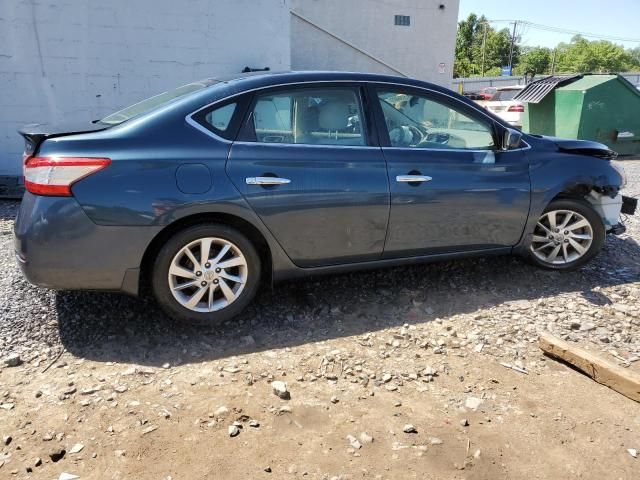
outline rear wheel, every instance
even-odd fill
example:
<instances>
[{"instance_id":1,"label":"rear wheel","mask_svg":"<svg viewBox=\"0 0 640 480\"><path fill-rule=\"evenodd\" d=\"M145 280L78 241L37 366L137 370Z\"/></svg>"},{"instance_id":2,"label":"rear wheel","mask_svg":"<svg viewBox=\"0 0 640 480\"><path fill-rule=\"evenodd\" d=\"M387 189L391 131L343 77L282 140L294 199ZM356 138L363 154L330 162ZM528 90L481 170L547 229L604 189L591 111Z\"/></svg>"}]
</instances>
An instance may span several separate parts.
<instances>
[{"instance_id":1,"label":"rear wheel","mask_svg":"<svg viewBox=\"0 0 640 480\"><path fill-rule=\"evenodd\" d=\"M550 203L536 223L528 250L528 257L531 262L544 268L555 270L573 270L579 268L595 257L604 244L605 236L605 228L599 215L587 201L575 199L559 199Z\"/></svg>"},{"instance_id":2,"label":"rear wheel","mask_svg":"<svg viewBox=\"0 0 640 480\"><path fill-rule=\"evenodd\" d=\"M260 259L251 242L238 231L224 225L197 225L188 228L171 237L160 250L154 264L152 283L153 291L157 300L166 313L180 321L202 325L215 325L233 317L242 311L250 302L254 296L259 283L261 267Z\"/></svg>"}]
</instances>

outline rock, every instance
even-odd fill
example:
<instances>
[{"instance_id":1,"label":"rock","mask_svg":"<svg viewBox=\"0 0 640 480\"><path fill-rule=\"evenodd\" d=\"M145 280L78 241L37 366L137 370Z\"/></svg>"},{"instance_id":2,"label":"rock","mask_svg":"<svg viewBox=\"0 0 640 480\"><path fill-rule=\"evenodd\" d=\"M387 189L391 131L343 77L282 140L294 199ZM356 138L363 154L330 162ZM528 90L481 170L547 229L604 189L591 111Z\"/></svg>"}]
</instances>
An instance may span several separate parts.
<instances>
[{"instance_id":1,"label":"rock","mask_svg":"<svg viewBox=\"0 0 640 480\"><path fill-rule=\"evenodd\" d=\"M221 417L225 416L229 413L229 409L225 406L219 406L214 412L214 416L217 417Z\"/></svg>"},{"instance_id":2,"label":"rock","mask_svg":"<svg viewBox=\"0 0 640 480\"><path fill-rule=\"evenodd\" d=\"M10 436L3 436L2 439L4 445L8 446L12 441L12 437Z\"/></svg>"},{"instance_id":3,"label":"rock","mask_svg":"<svg viewBox=\"0 0 640 480\"><path fill-rule=\"evenodd\" d=\"M335 404L339 402L339 401L338 397L334 395L335 396L332 396L330 400L331 402L331 403Z\"/></svg>"},{"instance_id":4,"label":"rock","mask_svg":"<svg viewBox=\"0 0 640 480\"><path fill-rule=\"evenodd\" d=\"M287 400L291 398L290 392L288 391L286 382L278 381L272 381L271 385L273 393L282 399Z\"/></svg>"},{"instance_id":5,"label":"rock","mask_svg":"<svg viewBox=\"0 0 640 480\"><path fill-rule=\"evenodd\" d=\"M74 474L69 473L65 472L63 472L59 475L58 480L72 480L79 479L80 477Z\"/></svg>"},{"instance_id":6,"label":"rock","mask_svg":"<svg viewBox=\"0 0 640 480\"><path fill-rule=\"evenodd\" d=\"M416 428L411 424L405 424L403 428L403 432L408 434L411 433L418 433Z\"/></svg>"},{"instance_id":7,"label":"rock","mask_svg":"<svg viewBox=\"0 0 640 480\"><path fill-rule=\"evenodd\" d=\"M431 437L430 440L430 444L433 445L439 445L443 444L443 442L440 438L436 437Z\"/></svg>"},{"instance_id":8,"label":"rock","mask_svg":"<svg viewBox=\"0 0 640 480\"><path fill-rule=\"evenodd\" d=\"M269 473L273 472L272 471L271 467L267 466L268 467L264 468L264 472Z\"/></svg>"},{"instance_id":9,"label":"rock","mask_svg":"<svg viewBox=\"0 0 640 480\"><path fill-rule=\"evenodd\" d=\"M463 419L461 420L460 421L460 425L464 427L469 426L469 421L467 419Z\"/></svg>"},{"instance_id":10,"label":"rock","mask_svg":"<svg viewBox=\"0 0 640 480\"><path fill-rule=\"evenodd\" d=\"M145 435L150 433L156 430L157 430L158 427L153 425L150 425L142 431L142 435Z\"/></svg>"},{"instance_id":11,"label":"rock","mask_svg":"<svg viewBox=\"0 0 640 480\"><path fill-rule=\"evenodd\" d=\"M637 450L633 448L630 448L626 450L633 458L637 458Z\"/></svg>"},{"instance_id":12,"label":"rock","mask_svg":"<svg viewBox=\"0 0 640 480\"><path fill-rule=\"evenodd\" d=\"M240 434L240 429L239 427L235 425L232 425L228 427L228 433L230 437L234 437Z\"/></svg>"},{"instance_id":13,"label":"rock","mask_svg":"<svg viewBox=\"0 0 640 480\"><path fill-rule=\"evenodd\" d=\"M125 457L126 455L126 451L124 450L115 450L114 453L116 457Z\"/></svg>"},{"instance_id":14,"label":"rock","mask_svg":"<svg viewBox=\"0 0 640 480\"><path fill-rule=\"evenodd\" d=\"M383 383L387 383L392 380L392 375L388 373L385 373L382 377L382 381Z\"/></svg>"},{"instance_id":15,"label":"rock","mask_svg":"<svg viewBox=\"0 0 640 480\"><path fill-rule=\"evenodd\" d=\"M359 439L362 444L369 444L373 443L374 439L373 437L369 435L365 432L361 432L359 436Z\"/></svg>"},{"instance_id":16,"label":"rock","mask_svg":"<svg viewBox=\"0 0 640 480\"><path fill-rule=\"evenodd\" d=\"M11 367L16 367L22 364L22 360L18 354L12 354L7 357L3 361L6 366Z\"/></svg>"},{"instance_id":17,"label":"rock","mask_svg":"<svg viewBox=\"0 0 640 480\"><path fill-rule=\"evenodd\" d=\"M250 427L257 428L261 425L260 424L257 420L253 419L251 420L250 420L248 424Z\"/></svg>"},{"instance_id":18,"label":"rock","mask_svg":"<svg viewBox=\"0 0 640 480\"><path fill-rule=\"evenodd\" d=\"M74 445L73 445L71 449L69 451L70 454L76 454L82 451L85 445L78 443Z\"/></svg>"},{"instance_id":19,"label":"rock","mask_svg":"<svg viewBox=\"0 0 640 480\"><path fill-rule=\"evenodd\" d=\"M49 453L49 457L53 463L55 463L62 459L66 454L66 450L61 448L55 448Z\"/></svg>"},{"instance_id":20,"label":"rock","mask_svg":"<svg viewBox=\"0 0 640 480\"><path fill-rule=\"evenodd\" d=\"M465 402L465 407L474 411L478 409L483 402L483 400L479 398L471 396L468 396Z\"/></svg>"},{"instance_id":21,"label":"rock","mask_svg":"<svg viewBox=\"0 0 640 480\"><path fill-rule=\"evenodd\" d=\"M116 392L119 393L123 393L127 391L128 389L129 388L125 385L119 385L114 388L115 393Z\"/></svg>"},{"instance_id":22,"label":"rock","mask_svg":"<svg viewBox=\"0 0 640 480\"><path fill-rule=\"evenodd\" d=\"M360 442L353 436L351 435L347 435L346 439L347 439L351 447L355 449L356 450L360 449L362 446Z\"/></svg>"},{"instance_id":23,"label":"rock","mask_svg":"<svg viewBox=\"0 0 640 480\"><path fill-rule=\"evenodd\" d=\"M37 467L41 466L42 464L42 459L39 457L37 457L34 461L34 466Z\"/></svg>"},{"instance_id":24,"label":"rock","mask_svg":"<svg viewBox=\"0 0 640 480\"><path fill-rule=\"evenodd\" d=\"M572 330L580 330L582 325L581 324L580 322L574 321L572 323L571 321L570 328Z\"/></svg>"}]
</instances>

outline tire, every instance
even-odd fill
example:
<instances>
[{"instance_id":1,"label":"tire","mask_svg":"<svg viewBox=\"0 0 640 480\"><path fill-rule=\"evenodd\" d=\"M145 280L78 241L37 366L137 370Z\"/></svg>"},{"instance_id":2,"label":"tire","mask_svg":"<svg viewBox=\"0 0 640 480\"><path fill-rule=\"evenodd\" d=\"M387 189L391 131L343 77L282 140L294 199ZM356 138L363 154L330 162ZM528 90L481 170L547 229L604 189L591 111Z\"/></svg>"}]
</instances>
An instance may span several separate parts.
<instances>
[{"instance_id":1,"label":"tire","mask_svg":"<svg viewBox=\"0 0 640 480\"><path fill-rule=\"evenodd\" d=\"M578 269L594 258L601 249L604 243L606 234L604 225L600 216L586 200L565 198L552 201L543 212L535 227L526 250L527 259L535 265L550 270L569 271ZM555 229L551 223L555 213ZM555 251L558 257L552 257Z\"/></svg>"},{"instance_id":2,"label":"tire","mask_svg":"<svg viewBox=\"0 0 640 480\"><path fill-rule=\"evenodd\" d=\"M154 295L161 308L171 317L185 323L199 325L217 325L230 319L242 312L254 297L260 283L261 269L260 257L252 243L237 230L222 224L201 224L189 227L177 233L168 240L159 251L153 265L151 284ZM208 262L201 262L201 258L206 249L209 244Z\"/></svg>"}]
</instances>

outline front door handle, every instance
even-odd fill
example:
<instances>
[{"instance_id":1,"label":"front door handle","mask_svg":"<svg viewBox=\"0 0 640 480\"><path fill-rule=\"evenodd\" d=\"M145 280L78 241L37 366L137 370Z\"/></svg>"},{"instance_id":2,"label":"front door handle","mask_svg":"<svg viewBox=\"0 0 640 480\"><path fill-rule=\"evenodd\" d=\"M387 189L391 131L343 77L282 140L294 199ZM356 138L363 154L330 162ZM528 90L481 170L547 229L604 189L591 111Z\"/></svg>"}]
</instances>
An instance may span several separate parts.
<instances>
[{"instance_id":1,"label":"front door handle","mask_svg":"<svg viewBox=\"0 0 640 480\"><path fill-rule=\"evenodd\" d=\"M246 177L246 185L281 185L288 184L292 181L286 178L272 177Z\"/></svg>"},{"instance_id":2,"label":"front door handle","mask_svg":"<svg viewBox=\"0 0 640 480\"><path fill-rule=\"evenodd\" d=\"M432 180L432 177L423 175L400 175L396 176L396 182L407 183L414 183L428 182Z\"/></svg>"}]
</instances>

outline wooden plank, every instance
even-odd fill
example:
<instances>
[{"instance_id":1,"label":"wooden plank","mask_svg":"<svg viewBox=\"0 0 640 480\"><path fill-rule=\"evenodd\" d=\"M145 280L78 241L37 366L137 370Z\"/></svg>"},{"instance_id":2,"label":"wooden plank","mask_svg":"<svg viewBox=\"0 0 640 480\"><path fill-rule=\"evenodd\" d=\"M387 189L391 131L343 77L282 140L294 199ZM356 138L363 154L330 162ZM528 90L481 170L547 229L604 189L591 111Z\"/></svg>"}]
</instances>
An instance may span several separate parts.
<instances>
[{"instance_id":1,"label":"wooden plank","mask_svg":"<svg viewBox=\"0 0 640 480\"><path fill-rule=\"evenodd\" d=\"M597 382L606 386L640 403L640 375L602 358L586 350L568 343L548 333L542 333L539 338L539 346L544 352L553 357L561 360L575 367Z\"/></svg>"}]
</instances>

